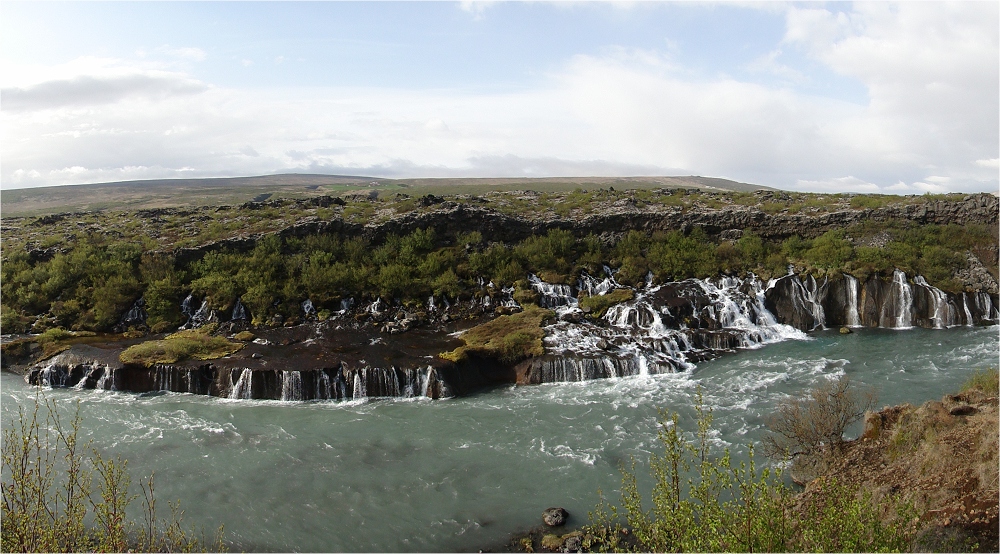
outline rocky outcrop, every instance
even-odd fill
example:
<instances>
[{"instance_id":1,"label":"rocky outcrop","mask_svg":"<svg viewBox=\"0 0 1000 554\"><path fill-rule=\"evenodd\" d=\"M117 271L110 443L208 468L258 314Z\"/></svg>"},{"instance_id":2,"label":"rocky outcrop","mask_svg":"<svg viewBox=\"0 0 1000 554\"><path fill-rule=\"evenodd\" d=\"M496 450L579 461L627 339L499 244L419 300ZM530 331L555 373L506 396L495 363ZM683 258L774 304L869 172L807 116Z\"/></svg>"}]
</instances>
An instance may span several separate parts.
<instances>
[{"instance_id":1,"label":"rocky outcrop","mask_svg":"<svg viewBox=\"0 0 1000 554\"><path fill-rule=\"evenodd\" d=\"M1000 201L996 196L984 193L967 196L961 201L929 201L916 204L895 204L879 208L854 210L848 209L818 214L792 213L769 214L756 207L729 206L718 209L650 204L642 206L624 201L601 210L599 214L578 217L562 216L550 212L539 215L511 215L482 204L469 204L447 201L425 203L430 211L410 211L383 222L361 225L347 222L338 217L328 220L308 219L277 232L281 237L300 237L320 233L335 233L345 236L362 236L377 243L390 234L407 234L417 229L434 229L438 237L449 237L475 229L493 241L516 242L533 235L545 234L551 229L567 229L578 235L619 235L630 230L652 231L689 230L698 227L712 237L732 237L749 230L767 239L782 239L796 234L808 238L863 222L911 221L918 224L965 224L976 223L996 227L1000 213ZM178 262L187 263L199 259L209 252L224 250L243 252L251 250L264 234L259 234L215 241L198 247L177 249L174 253Z\"/></svg>"},{"instance_id":2,"label":"rocky outcrop","mask_svg":"<svg viewBox=\"0 0 1000 554\"><path fill-rule=\"evenodd\" d=\"M821 489L824 481L832 479L872 494L875 500L894 496L913 505L919 515L917 526L919 530L912 547L915 552L946 552L967 551L975 544L973 551L996 552L998 547L998 502L997 475L998 405L995 382L990 392L974 388L917 407L907 404L885 408L878 412L866 414L864 431L860 438L845 443L842 453L829 460L820 474L822 478L809 483L799 501L802 506Z\"/></svg>"}]
</instances>

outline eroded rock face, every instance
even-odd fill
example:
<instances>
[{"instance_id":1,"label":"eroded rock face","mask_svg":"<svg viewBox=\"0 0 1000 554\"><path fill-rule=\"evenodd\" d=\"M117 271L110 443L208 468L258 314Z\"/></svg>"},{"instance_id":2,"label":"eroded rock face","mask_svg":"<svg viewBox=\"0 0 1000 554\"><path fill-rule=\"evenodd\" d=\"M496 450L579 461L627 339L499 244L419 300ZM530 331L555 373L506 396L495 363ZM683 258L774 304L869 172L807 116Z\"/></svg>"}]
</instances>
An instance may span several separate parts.
<instances>
[{"instance_id":1,"label":"eroded rock face","mask_svg":"<svg viewBox=\"0 0 1000 554\"><path fill-rule=\"evenodd\" d=\"M947 293L930 285L920 276L911 279L898 270L890 276L872 275L862 284L849 275L839 275L815 284L811 277L804 279L794 274L778 279L765 293L765 305L776 317L778 321L803 330L849 326L896 328L922 327L929 328L941 328L959 325L977 325L997 322L999 297L984 291L957 293Z\"/></svg>"},{"instance_id":2,"label":"eroded rock face","mask_svg":"<svg viewBox=\"0 0 1000 554\"><path fill-rule=\"evenodd\" d=\"M299 237L319 233L335 233L345 236L361 236L378 243L390 234L405 235L417 229L433 229L438 237L444 237L475 229L493 241L518 242L532 235L543 235L552 229L570 229L577 235L617 236L630 230L651 231L688 230L699 227L711 237L735 237L733 230L750 231L766 239L781 239L794 235L811 238L861 222L904 220L920 224L981 224L997 227L1000 210L1000 199L990 194L982 193L968 196L960 201L939 201L856 210L844 210L820 214L788 213L768 214L755 207L728 206L721 209L680 207L655 204L640 206L624 201L585 217L563 217L555 214L533 215L510 215L487 206L463 204L452 201L433 202L431 211L405 213L379 224L362 225L346 222L342 219L301 221L279 232L280 237ZM249 252L264 235L253 235L221 240L193 248L178 249L174 254L178 263L187 263L199 259L209 252L225 250Z\"/></svg>"}]
</instances>

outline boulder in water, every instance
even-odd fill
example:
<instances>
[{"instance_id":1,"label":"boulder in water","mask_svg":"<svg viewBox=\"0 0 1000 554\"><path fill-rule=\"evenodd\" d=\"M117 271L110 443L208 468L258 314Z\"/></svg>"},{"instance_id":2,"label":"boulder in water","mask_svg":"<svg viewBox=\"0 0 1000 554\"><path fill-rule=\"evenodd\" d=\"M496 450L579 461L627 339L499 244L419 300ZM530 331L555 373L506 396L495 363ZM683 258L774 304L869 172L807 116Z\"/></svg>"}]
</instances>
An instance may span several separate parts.
<instances>
[{"instance_id":1,"label":"boulder in water","mask_svg":"<svg viewBox=\"0 0 1000 554\"><path fill-rule=\"evenodd\" d=\"M850 334L853 332L850 328L845 326L840 328L839 331L840 334Z\"/></svg>"},{"instance_id":2,"label":"boulder in water","mask_svg":"<svg viewBox=\"0 0 1000 554\"><path fill-rule=\"evenodd\" d=\"M565 509L560 507L552 507L545 510L542 515L543 522L548 526L552 527L564 525L569 515Z\"/></svg>"}]
</instances>

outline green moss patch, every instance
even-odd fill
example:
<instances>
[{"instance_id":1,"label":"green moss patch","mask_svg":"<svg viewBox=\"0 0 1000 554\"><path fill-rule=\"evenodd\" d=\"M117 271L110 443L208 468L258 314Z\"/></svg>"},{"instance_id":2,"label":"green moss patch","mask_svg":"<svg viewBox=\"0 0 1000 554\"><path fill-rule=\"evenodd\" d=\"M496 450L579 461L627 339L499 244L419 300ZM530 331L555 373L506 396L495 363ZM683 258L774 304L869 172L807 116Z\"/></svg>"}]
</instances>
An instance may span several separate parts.
<instances>
[{"instance_id":1,"label":"green moss patch","mask_svg":"<svg viewBox=\"0 0 1000 554\"><path fill-rule=\"evenodd\" d=\"M230 341L223 337L212 336L211 332L215 329L215 324L196 329L185 330L169 335L161 340L148 341L131 346L120 354L119 358L123 363L138 364L149 366L159 363L174 363L188 359L205 360L217 359L234 353L243 348L244 344Z\"/></svg>"},{"instance_id":2,"label":"green moss patch","mask_svg":"<svg viewBox=\"0 0 1000 554\"><path fill-rule=\"evenodd\" d=\"M630 289L617 289L601 296L587 296L579 299L579 307L593 317L598 318L602 317L611 306L634 299L634 292Z\"/></svg>"},{"instance_id":3,"label":"green moss patch","mask_svg":"<svg viewBox=\"0 0 1000 554\"><path fill-rule=\"evenodd\" d=\"M526 305L521 313L502 316L468 330L460 337L465 344L455 350L439 354L441 358L455 362L459 362L467 358L470 353L496 358L505 363L513 363L529 357L542 355L544 351L542 340L545 332L541 329L544 320L553 316L553 312L533 305Z\"/></svg>"}]
</instances>

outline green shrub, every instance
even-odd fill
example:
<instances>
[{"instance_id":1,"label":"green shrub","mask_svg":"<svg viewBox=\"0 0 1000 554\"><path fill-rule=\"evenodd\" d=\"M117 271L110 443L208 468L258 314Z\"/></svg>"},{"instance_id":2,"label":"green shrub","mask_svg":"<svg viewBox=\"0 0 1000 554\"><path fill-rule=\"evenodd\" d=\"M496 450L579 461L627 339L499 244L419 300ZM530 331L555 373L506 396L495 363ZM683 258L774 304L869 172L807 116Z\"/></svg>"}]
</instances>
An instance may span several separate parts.
<instances>
[{"instance_id":1,"label":"green shrub","mask_svg":"<svg viewBox=\"0 0 1000 554\"><path fill-rule=\"evenodd\" d=\"M835 269L843 267L853 255L854 250L850 242L846 240L844 230L829 231L812 241L812 247L804 252L805 259L817 267L824 269Z\"/></svg>"},{"instance_id":2,"label":"green shrub","mask_svg":"<svg viewBox=\"0 0 1000 554\"><path fill-rule=\"evenodd\" d=\"M170 518L159 518L157 514L153 476L139 485L143 499L143 522L129 519L126 510L139 495L132 493L132 480L126 460L120 457L106 458L88 442L81 442L79 435L81 422L79 404L68 427L61 422L54 401L37 398L30 414L19 406L17 420L4 425L2 448L2 503L0 507L0 545L5 552L118 552L225 551L221 526L213 542L208 543L183 528L179 504L170 505ZM40 417L40 407L44 407L46 415Z\"/></svg>"},{"instance_id":3,"label":"green shrub","mask_svg":"<svg viewBox=\"0 0 1000 554\"><path fill-rule=\"evenodd\" d=\"M640 490L634 458L629 467L622 467L621 506L611 504L601 495L596 509L591 513L584 546L596 551L667 552L774 552L797 551L834 552L895 552L907 550L913 533L909 523L914 514L913 509L892 499L876 504L869 493L859 497L856 489L830 482L819 488L798 510L790 490L782 483L780 470L757 469L752 445L748 446L748 461L735 465L727 449L717 456L709 447L712 419L711 410L704 407L699 388L695 405L698 427L692 442L679 429L677 413L661 412L659 439L663 454L651 454L649 464L653 487L647 494Z\"/></svg>"}]
</instances>

